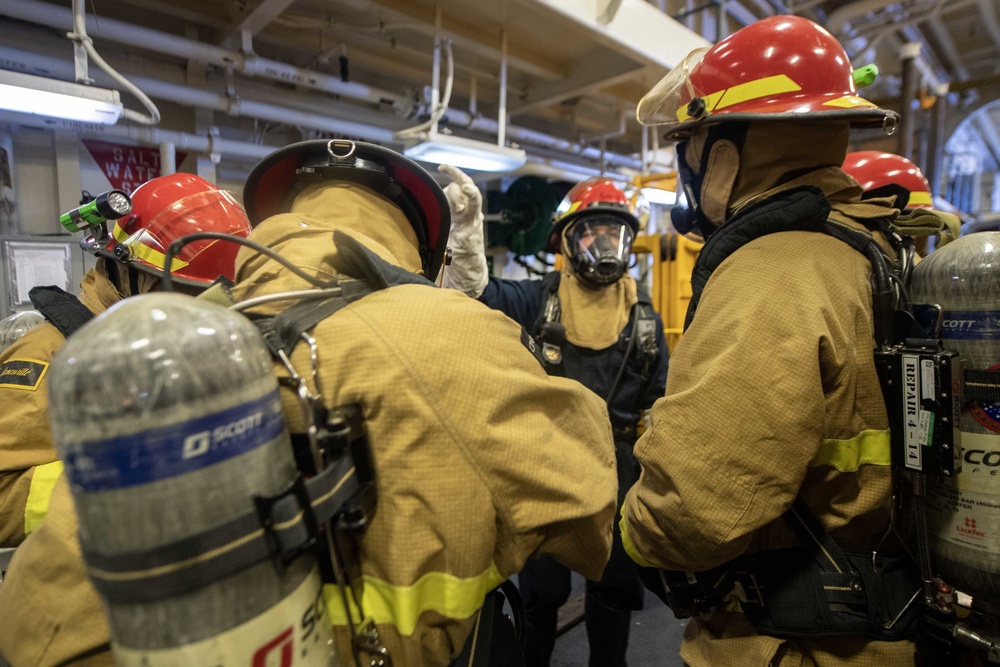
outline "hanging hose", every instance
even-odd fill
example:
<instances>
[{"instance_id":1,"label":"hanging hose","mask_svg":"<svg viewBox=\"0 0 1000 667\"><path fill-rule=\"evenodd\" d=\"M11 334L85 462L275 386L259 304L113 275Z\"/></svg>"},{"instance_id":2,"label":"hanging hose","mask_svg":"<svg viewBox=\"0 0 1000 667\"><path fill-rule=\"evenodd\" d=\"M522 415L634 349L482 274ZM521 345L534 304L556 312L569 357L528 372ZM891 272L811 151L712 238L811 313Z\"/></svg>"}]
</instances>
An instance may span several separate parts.
<instances>
[{"instance_id":1,"label":"hanging hose","mask_svg":"<svg viewBox=\"0 0 1000 667\"><path fill-rule=\"evenodd\" d=\"M81 44L89 57L103 70L125 89L132 94L150 111L148 116L132 110L124 109L122 113L124 118L145 125L155 125L159 123L161 117L158 109L151 99L143 93L140 89L111 67L97 52L93 45L91 38L87 35L84 0L73 0L74 33L70 37Z\"/></svg>"},{"instance_id":2,"label":"hanging hose","mask_svg":"<svg viewBox=\"0 0 1000 667\"><path fill-rule=\"evenodd\" d=\"M454 61L451 39L444 39L443 44L447 61L447 71L443 94L440 101L427 121L413 127L401 130L396 133L396 138L412 138L422 133L435 128L448 109L452 92L454 77Z\"/></svg>"}]
</instances>

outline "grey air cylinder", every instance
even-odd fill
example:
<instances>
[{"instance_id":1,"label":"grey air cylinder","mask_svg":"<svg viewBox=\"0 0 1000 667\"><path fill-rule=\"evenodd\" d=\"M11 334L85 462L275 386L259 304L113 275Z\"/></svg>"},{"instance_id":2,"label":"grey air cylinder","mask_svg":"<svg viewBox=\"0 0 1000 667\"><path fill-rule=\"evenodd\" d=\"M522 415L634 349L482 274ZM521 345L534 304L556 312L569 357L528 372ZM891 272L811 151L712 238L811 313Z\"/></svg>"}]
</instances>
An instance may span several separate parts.
<instances>
[{"instance_id":1,"label":"grey air cylinder","mask_svg":"<svg viewBox=\"0 0 1000 667\"><path fill-rule=\"evenodd\" d=\"M208 531L254 510L253 496L279 493L297 474L270 357L258 329L241 314L181 294L155 293L130 298L120 302L76 332L54 358L48 382L52 431L70 481L80 526L79 538L85 554L141 554ZM232 666L328 667L334 664L330 623L326 620L316 558L310 552L282 567L269 558L192 590L141 601L104 599L117 664L129 667ZM87 565L94 579L93 555Z\"/></svg>"},{"instance_id":2,"label":"grey air cylinder","mask_svg":"<svg viewBox=\"0 0 1000 667\"><path fill-rule=\"evenodd\" d=\"M962 471L951 478L931 478L927 494L927 516L933 565L945 581L976 598L1000 602L1000 404L980 401L966 402L961 414ZM980 232L961 237L931 253L915 266L910 287L911 302L939 304L942 310L941 335L945 347L958 352L970 370L1000 370L1000 232Z\"/></svg>"}]
</instances>

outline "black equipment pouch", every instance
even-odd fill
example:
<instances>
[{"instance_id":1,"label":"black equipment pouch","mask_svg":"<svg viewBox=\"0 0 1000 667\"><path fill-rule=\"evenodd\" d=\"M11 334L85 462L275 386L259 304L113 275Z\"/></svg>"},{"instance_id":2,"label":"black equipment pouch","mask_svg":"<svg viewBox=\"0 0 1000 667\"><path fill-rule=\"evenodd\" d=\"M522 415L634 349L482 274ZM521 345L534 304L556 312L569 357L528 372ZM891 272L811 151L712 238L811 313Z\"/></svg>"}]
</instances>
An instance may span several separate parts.
<instances>
[{"instance_id":1,"label":"black equipment pouch","mask_svg":"<svg viewBox=\"0 0 1000 667\"><path fill-rule=\"evenodd\" d=\"M915 637L920 615L920 606L914 596L919 578L908 558L874 556L871 552L842 551L843 556L850 569L842 572L829 572L820 567L808 550L800 547L783 550L763 552L739 559L734 566L734 595L739 598L742 610L759 633L781 638L792 638L861 635L884 641L906 640Z\"/></svg>"},{"instance_id":2,"label":"black equipment pouch","mask_svg":"<svg viewBox=\"0 0 1000 667\"><path fill-rule=\"evenodd\" d=\"M759 632L781 638L863 635L884 641L908 640L915 636L920 617L920 578L915 565L909 558L882 555L869 551L842 550L811 514L801 500L796 500L785 516L804 546L762 552L741 557L732 564L734 580L733 591L747 617Z\"/></svg>"}]
</instances>

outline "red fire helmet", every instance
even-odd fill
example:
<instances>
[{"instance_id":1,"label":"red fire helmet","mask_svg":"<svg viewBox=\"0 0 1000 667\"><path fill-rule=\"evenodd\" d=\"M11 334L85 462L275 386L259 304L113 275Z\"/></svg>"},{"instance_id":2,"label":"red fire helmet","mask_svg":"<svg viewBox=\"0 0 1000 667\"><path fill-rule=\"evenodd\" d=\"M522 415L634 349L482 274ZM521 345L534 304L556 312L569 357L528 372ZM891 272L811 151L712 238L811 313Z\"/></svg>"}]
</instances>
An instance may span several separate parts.
<instances>
[{"instance_id":1,"label":"red fire helmet","mask_svg":"<svg viewBox=\"0 0 1000 667\"><path fill-rule=\"evenodd\" d=\"M846 119L856 126L874 126L894 124L899 115L894 112L882 109L858 96L852 74L852 66L844 49L829 32L808 19L788 14L763 19L739 30L710 48L695 50L642 98L637 108L637 119L644 125L665 125L669 136L675 137L698 126L728 121L767 121L801 119Z\"/></svg>"},{"instance_id":2,"label":"red fire helmet","mask_svg":"<svg viewBox=\"0 0 1000 667\"><path fill-rule=\"evenodd\" d=\"M132 192L132 212L115 222L107 248L118 261L129 262L138 269L158 275L164 271L166 252L171 243L183 236L198 232L219 232L246 238L251 230L250 222L240 205L231 195L196 175L183 172L151 179ZM174 257L172 263L172 278L183 284L206 287L220 276L234 279L235 259L240 245L228 241L208 239L186 244Z\"/></svg>"},{"instance_id":3,"label":"red fire helmet","mask_svg":"<svg viewBox=\"0 0 1000 667\"><path fill-rule=\"evenodd\" d=\"M548 238L548 251L554 253L561 252L561 236L568 225L582 216L603 213L619 219L630 227L633 235L638 233L640 226L634 198L630 198L620 186L610 179L599 177L580 182L570 190L559 205L553 219L553 226Z\"/></svg>"},{"instance_id":4,"label":"red fire helmet","mask_svg":"<svg viewBox=\"0 0 1000 667\"><path fill-rule=\"evenodd\" d=\"M905 189L910 194L905 208L933 208L929 183L917 165L904 157L895 154L878 151L859 151L848 154L842 167L844 171L855 179L866 192L890 186L895 186Z\"/></svg>"}]
</instances>

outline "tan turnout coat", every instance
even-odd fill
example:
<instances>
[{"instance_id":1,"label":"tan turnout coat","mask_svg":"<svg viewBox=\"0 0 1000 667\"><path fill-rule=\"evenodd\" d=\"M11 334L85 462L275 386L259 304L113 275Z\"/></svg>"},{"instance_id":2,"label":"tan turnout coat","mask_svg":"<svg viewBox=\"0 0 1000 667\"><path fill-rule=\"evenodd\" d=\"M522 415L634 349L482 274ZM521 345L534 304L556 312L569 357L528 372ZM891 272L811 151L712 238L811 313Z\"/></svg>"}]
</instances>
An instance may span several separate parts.
<instances>
[{"instance_id":1,"label":"tan turnout coat","mask_svg":"<svg viewBox=\"0 0 1000 667\"><path fill-rule=\"evenodd\" d=\"M550 377L520 341L520 329L508 318L457 292L409 284L369 295L316 326L320 388L327 405L362 404L377 475L378 511L360 543L364 610L373 616L396 665L444 665L459 652L476 619L485 594L536 554L547 553L589 578L598 580L609 556L617 484L611 428L602 400L577 382ZM48 518L19 550L0 593L0 610L24 609L0 622L0 650L14 665L113 664L106 647L108 632L96 593L86 580L76 537L76 519L66 484L57 484ZM293 212L264 221L250 238L275 249L310 273L326 279L336 274L333 229L345 231L387 260L414 271L420 266L412 231L399 209L363 187L322 186L299 197ZM277 263L244 248L238 259L238 298L310 287ZM351 664L344 614L335 593L328 591L341 664ZM290 392L283 392L285 414L292 432L302 431L300 407ZM299 372L309 376L308 347L299 345L291 359Z\"/></svg>"},{"instance_id":2,"label":"tan turnout coat","mask_svg":"<svg viewBox=\"0 0 1000 667\"><path fill-rule=\"evenodd\" d=\"M770 234L749 242L722 262L707 281L693 321L672 356L665 396L652 407L652 425L635 447L644 472L624 502L622 524L627 549L638 562L670 570L704 570L719 566L743 554L792 546L799 543L781 517L798 495L839 544L846 548L874 548L888 527L892 481L886 412L873 360L870 265L863 255L830 235L816 232L791 231ZM788 641L756 634L741 612L720 610L709 616L691 619L680 654L691 667L794 665L880 667L913 664L913 644L878 642L856 637L816 641ZM789 184L817 184L835 204L832 218L862 228L858 221L892 212L876 205L856 205L860 189L838 172Z\"/></svg>"}]
</instances>

